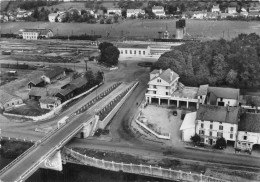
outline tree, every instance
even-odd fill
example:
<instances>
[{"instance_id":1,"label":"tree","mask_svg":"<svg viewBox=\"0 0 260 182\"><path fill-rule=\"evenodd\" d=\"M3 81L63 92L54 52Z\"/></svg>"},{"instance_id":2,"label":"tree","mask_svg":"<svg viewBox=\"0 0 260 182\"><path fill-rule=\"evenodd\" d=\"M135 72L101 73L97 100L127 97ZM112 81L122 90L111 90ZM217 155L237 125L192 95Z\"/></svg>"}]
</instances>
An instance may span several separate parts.
<instances>
[{"instance_id":1,"label":"tree","mask_svg":"<svg viewBox=\"0 0 260 182\"><path fill-rule=\"evenodd\" d=\"M109 47L104 50L104 54L102 55L101 56L101 62L105 63L110 66L114 66L118 64L118 60L120 53L117 47L113 46L111 46Z\"/></svg>"},{"instance_id":2,"label":"tree","mask_svg":"<svg viewBox=\"0 0 260 182\"><path fill-rule=\"evenodd\" d=\"M224 139L226 138L220 137L222 138L218 138L214 147L217 149L221 149L226 148L227 144L226 140Z\"/></svg>"},{"instance_id":3,"label":"tree","mask_svg":"<svg viewBox=\"0 0 260 182\"><path fill-rule=\"evenodd\" d=\"M35 8L32 15L33 18L38 19L39 17L39 13L38 8Z\"/></svg>"},{"instance_id":4,"label":"tree","mask_svg":"<svg viewBox=\"0 0 260 182\"><path fill-rule=\"evenodd\" d=\"M191 140L194 144L194 145L198 145L200 143L201 139L201 137L197 134L196 134L190 138Z\"/></svg>"},{"instance_id":5,"label":"tree","mask_svg":"<svg viewBox=\"0 0 260 182\"><path fill-rule=\"evenodd\" d=\"M92 71L90 70L88 70L87 72L86 70L85 77L88 81L89 86L91 87L95 85L96 84L96 80L94 75Z\"/></svg>"}]
</instances>

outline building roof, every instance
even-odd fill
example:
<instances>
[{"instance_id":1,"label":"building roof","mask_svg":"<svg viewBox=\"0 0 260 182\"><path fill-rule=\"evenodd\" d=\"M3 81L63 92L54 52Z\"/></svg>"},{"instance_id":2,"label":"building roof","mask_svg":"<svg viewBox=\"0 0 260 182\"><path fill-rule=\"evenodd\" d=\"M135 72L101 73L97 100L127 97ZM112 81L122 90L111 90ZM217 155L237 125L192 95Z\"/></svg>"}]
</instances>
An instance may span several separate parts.
<instances>
[{"instance_id":1,"label":"building roof","mask_svg":"<svg viewBox=\"0 0 260 182\"><path fill-rule=\"evenodd\" d=\"M236 10L236 7L228 7L228 10Z\"/></svg>"},{"instance_id":2,"label":"building roof","mask_svg":"<svg viewBox=\"0 0 260 182\"><path fill-rule=\"evenodd\" d=\"M169 68L167 70L161 71L161 75L160 72L160 70L154 70L150 73L152 74L159 73L159 76L157 77L155 77L151 80L149 81L151 81L158 78L159 77L163 80L167 82L168 83L170 83L174 80L180 77L179 76L179 75L173 71ZM171 79L172 76L172 81Z\"/></svg>"},{"instance_id":3,"label":"building roof","mask_svg":"<svg viewBox=\"0 0 260 182\"><path fill-rule=\"evenodd\" d=\"M255 108L255 106L259 107L260 105L260 96L246 95L241 95L240 98L240 103L243 105L250 106L254 106Z\"/></svg>"},{"instance_id":4,"label":"building roof","mask_svg":"<svg viewBox=\"0 0 260 182\"><path fill-rule=\"evenodd\" d=\"M162 6L154 6L153 5L152 10L164 10L164 7Z\"/></svg>"},{"instance_id":5,"label":"building roof","mask_svg":"<svg viewBox=\"0 0 260 182\"><path fill-rule=\"evenodd\" d=\"M56 77L61 74L63 74L65 70L64 69L64 68L57 66L58 67L53 67L52 69L45 72L43 76L45 76L51 79Z\"/></svg>"},{"instance_id":6,"label":"building roof","mask_svg":"<svg viewBox=\"0 0 260 182\"><path fill-rule=\"evenodd\" d=\"M219 4L215 5L214 4L212 9L219 9Z\"/></svg>"},{"instance_id":7,"label":"building roof","mask_svg":"<svg viewBox=\"0 0 260 182\"><path fill-rule=\"evenodd\" d=\"M75 79L70 82L70 84L76 86L74 87L79 88L88 83L88 80L84 77L79 77Z\"/></svg>"},{"instance_id":8,"label":"building roof","mask_svg":"<svg viewBox=\"0 0 260 182\"><path fill-rule=\"evenodd\" d=\"M59 15L58 13L50 13L48 16L50 17L51 16L55 17Z\"/></svg>"},{"instance_id":9,"label":"building roof","mask_svg":"<svg viewBox=\"0 0 260 182\"><path fill-rule=\"evenodd\" d=\"M150 46L147 44L117 44L117 47L120 48L127 48L142 49L146 49Z\"/></svg>"},{"instance_id":10,"label":"building roof","mask_svg":"<svg viewBox=\"0 0 260 182\"><path fill-rule=\"evenodd\" d=\"M149 74L155 74L160 73L160 70L154 70Z\"/></svg>"},{"instance_id":11,"label":"building roof","mask_svg":"<svg viewBox=\"0 0 260 182\"><path fill-rule=\"evenodd\" d=\"M127 9L127 13L138 13L139 12L140 13L145 11L141 9Z\"/></svg>"},{"instance_id":12,"label":"building roof","mask_svg":"<svg viewBox=\"0 0 260 182\"><path fill-rule=\"evenodd\" d=\"M180 128L180 130L183 130L193 128L195 129L195 123L197 112L190 112L192 113L188 113L186 114L184 119Z\"/></svg>"},{"instance_id":13,"label":"building roof","mask_svg":"<svg viewBox=\"0 0 260 182\"><path fill-rule=\"evenodd\" d=\"M75 90L76 89L78 88L74 85L68 85L66 88L62 89L59 90L58 93L64 96L68 95L69 94Z\"/></svg>"},{"instance_id":14,"label":"building roof","mask_svg":"<svg viewBox=\"0 0 260 182\"><path fill-rule=\"evenodd\" d=\"M238 131L244 131L251 132L260 133L260 113L251 113L245 112L247 113L242 114L240 118L240 121L238 127Z\"/></svg>"},{"instance_id":15,"label":"building roof","mask_svg":"<svg viewBox=\"0 0 260 182\"><path fill-rule=\"evenodd\" d=\"M3 105L11 100L15 98L18 99L16 98L20 98L20 97L13 95L10 94L3 90L0 90L0 103Z\"/></svg>"},{"instance_id":16,"label":"building roof","mask_svg":"<svg viewBox=\"0 0 260 182\"><path fill-rule=\"evenodd\" d=\"M48 96L46 97L42 97L39 101L40 103L47 104L53 104L58 100L60 99L57 97L52 97Z\"/></svg>"},{"instance_id":17,"label":"building roof","mask_svg":"<svg viewBox=\"0 0 260 182\"><path fill-rule=\"evenodd\" d=\"M30 96L38 96L43 97L47 96L47 89L46 88L36 87L32 87L28 94Z\"/></svg>"},{"instance_id":18,"label":"building roof","mask_svg":"<svg viewBox=\"0 0 260 182\"><path fill-rule=\"evenodd\" d=\"M198 96L208 95L207 94L207 93L209 85L200 85L197 95Z\"/></svg>"},{"instance_id":19,"label":"building roof","mask_svg":"<svg viewBox=\"0 0 260 182\"><path fill-rule=\"evenodd\" d=\"M239 97L239 94L240 90L238 89L231 88L217 87L210 87L209 86L208 91L210 94L212 93L218 98L233 99L237 99L238 101Z\"/></svg>"},{"instance_id":20,"label":"building roof","mask_svg":"<svg viewBox=\"0 0 260 182\"><path fill-rule=\"evenodd\" d=\"M42 77L37 77L33 78L32 80L30 80L28 84L30 83L34 83L32 84L36 85L44 81L40 78Z\"/></svg>"},{"instance_id":21,"label":"building roof","mask_svg":"<svg viewBox=\"0 0 260 182\"><path fill-rule=\"evenodd\" d=\"M18 31L23 32L38 32L38 33L43 35L47 35L49 31L50 32L51 31L52 33L52 30L50 29L29 29L25 28L27 29L21 29Z\"/></svg>"},{"instance_id":22,"label":"building roof","mask_svg":"<svg viewBox=\"0 0 260 182\"><path fill-rule=\"evenodd\" d=\"M195 119L200 120L213 121L229 123L233 124L237 124L238 122L239 107L227 107L223 106L205 105L200 105L200 106L197 112L197 118Z\"/></svg>"},{"instance_id":23,"label":"building roof","mask_svg":"<svg viewBox=\"0 0 260 182\"><path fill-rule=\"evenodd\" d=\"M119 11L120 10L121 12L121 8L107 8L107 10L114 10Z\"/></svg>"}]
</instances>

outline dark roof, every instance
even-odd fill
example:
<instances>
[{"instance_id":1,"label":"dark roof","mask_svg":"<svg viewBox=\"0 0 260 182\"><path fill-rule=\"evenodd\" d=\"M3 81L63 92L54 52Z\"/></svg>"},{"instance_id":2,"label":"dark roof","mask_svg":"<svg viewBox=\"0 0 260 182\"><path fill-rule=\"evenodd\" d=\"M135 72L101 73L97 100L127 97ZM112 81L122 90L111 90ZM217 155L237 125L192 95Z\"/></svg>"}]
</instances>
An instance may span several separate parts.
<instances>
[{"instance_id":1,"label":"dark roof","mask_svg":"<svg viewBox=\"0 0 260 182\"><path fill-rule=\"evenodd\" d=\"M57 97L44 97L39 100L40 103L49 104L53 104L58 100L60 99Z\"/></svg>"},{"instance_id":2,"label":"dark roof","mask_svg":"<svg viewBox=\"0 0 260 182\"><path fill-rule=\"evenodd\" d=\"M172 83L171 82L174 80L180 76L169 68L167 70L163 70L161 74L160 75L160 70L154 70L151 72L152 74L159 73L159 74L158 78L159 77L168 83ZM156 79L158 77L154 77L152 80ZM171 75L172 77L172 81L171 81Z\"/></svg>"},{"instance_id":3,"label":"dark roof","mask_svg":"<svg viewBox=\"0 0 260 182\"><path fill-rule=\"evenodd\" d=\"M57 94L59 93L60 94L64 96L68 95L69 94L75 90L76 89L78 88L73 85L70 85L68 86L64 89L60 89Z\"/></svg>"},{"instance_id":4,"label":"dark roof","mask_svg":"<svg viewBox=\"0 0 260 182\"><path fill-rule=\"evenodd\" d=\"M255 106L259 107L260 105L260 96L247 95L244 95L240 96L240 101L242 105L250 106L254 106L255 108Z\"/></svg>"},{"instance_id":5,"label":"dark roof","mask_svg":"<svg viewBox=\"0 0 260 182\"><path fill-rule=\"evenodd\" d=\"M120 48L128 48L143 49L147 49L149 45L147 44L129 44L125 43L127 44L117 44L117 47Z\"/></svg>"},{"instance_id":6,"label":"dark roof","mask_svg":"<svg viewBox=\"0 0 260 182\"><path fill-rule=\"evenodd\" d=\"M13 95L10 94L3 90L0 90L0 103L4 104L3 105L12 99L16 98L17 99L21 98L20 97Z\"/></svg>"},{"instance_id":7,"label":"dark roof","mask_svg":"<svg viewBox=\"0 0 260 182\"><path fill-rule=\"evenodd\" d=\"M64 73L65 69L61 67L60 67L56 66L58 67L53 67L52 69L45 72L44 74L45 76L50 78L50 79L54 78L59 75Z\"/></svg>"},{"instance_id":8,"label":"dark roof","mask_svg":"<svg viewBox=\"0 0 260 182\"><path fill-rule=\"evenodd\" d=\"M30 81L29 81L28 85L30 83L34 83L32 84L36 85L44 81L40 78L42 77L36 77L34 78Z\"/></svg>"},{"instance_id":9,"label":"dark roof","mask_svg":"<svg viewBox=\"0 0 260 182\"><path fill-rule=\"evenodd\" d=\"M247 112L242 115L241 114L240 121L238 126L238 130L240 131L244 131L251 132L260 133L260 113L247 113Z\"/></svg>"},{"instance_id":10,"label":"dark roof","mask_svg":"<svg viewBox=\"0 0 260 182\"><path fill-rule=\"evenodd\" d=\"M70 84L76 86L74 87L79 88L86 84L87 84L88 81L87 80L85 77L79 77L75 79L70 82Z\"/></svg>"},{"instance_id":11,"label":"dark roof","mask_svg":"<svg viewBox=\"0 0 260 182\"><path fill-rule=\"evenodd\" d=\"M51 29L30 29L27 28L19 30L22 32L38 32L38 33L43 35L47 35L47 34L49 31L53 32L52 31Z\"/></svg>"},{"instance_id":12,"label":"dark roof","mask_svg":"<svg viewBox=\"0 0 260 182\"><path fill-rule=\"evenodd\" d=\"M218 98L233 99L237 99L238 101L239 97L239 89L230 88L218 87L210 87L209 86L208 91L210 94L212 93Z\"/></svg>"},{"instance_id":13,"label":"dark roof","mask_svg":"<svg viewBox=\"0 0 260 182\"><path fill-rule=\"evenodd\" d=\"M226 107L222 106L204 105L200 105L200 106L197 112L197 118L195 119L199 120L214 121L229 123L233 124L237 124L238 122L239 107Z\"/></svg>"},{"instance_id":14,"label":"dark roof","mask_svg":"<svg viewBox=\"0 0 260 182\"><path fill-rule=\"evenodd\" d=\"M47 89L46 88L36 87L32 87L28 94L30 96L39 96L43 97L47 96Z\"/></svg>"}]
</instances>

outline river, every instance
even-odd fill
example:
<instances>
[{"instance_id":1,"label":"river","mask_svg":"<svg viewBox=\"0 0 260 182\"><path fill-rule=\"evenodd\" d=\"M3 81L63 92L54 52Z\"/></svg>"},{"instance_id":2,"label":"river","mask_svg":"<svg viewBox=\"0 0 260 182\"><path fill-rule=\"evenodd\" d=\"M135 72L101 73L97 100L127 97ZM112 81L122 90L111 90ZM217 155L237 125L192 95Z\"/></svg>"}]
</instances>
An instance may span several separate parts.
<instances>
[{"instance_id":1,"label":"river","mask_svg":"<svg viewBox=\"0 0 260 182\"><path fill-rule=\"evenodd\" d=\"M59 172L60 171L56 171L44 169L39 169L25 182L80 182L167 182L170 180L166 180L148 177L120 172L116 172L108 171L92 167L86 166L67 163L67 164L63 165L63 171ZM0 169L1 169L5 166L13 160L11 159L7 159L0 156Z\"/></svg>"}]
</instances>

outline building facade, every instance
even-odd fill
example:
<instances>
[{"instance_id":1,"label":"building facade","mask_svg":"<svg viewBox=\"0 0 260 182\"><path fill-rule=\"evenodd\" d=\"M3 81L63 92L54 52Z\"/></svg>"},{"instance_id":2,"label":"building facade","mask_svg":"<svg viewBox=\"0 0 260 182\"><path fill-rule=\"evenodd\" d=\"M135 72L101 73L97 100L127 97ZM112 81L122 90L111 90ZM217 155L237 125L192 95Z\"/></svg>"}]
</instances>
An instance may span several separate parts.
<instances>
[{"instance_id":1,"label":"building facade","mask_svg":"<svg viewBox=\"0 0 260 182\"><path fill-rule=\"evenodd\" d=\"M3 90L0 90L0 108L3 110L9 110L19 105L23 104L23 102L22 98L18 97L19 96L12 95Z\"/></svg>"},{"instance_id":2,"label":"building facade","mask_svg":"<svg viewBox=\"0 0 260 182\"><path fill-rule=\"evenodd\" d=\"M40 107L43 109L47 109L52 110L56 108L61 104L61 100L57 97L52 97L48 96L50 97L44 97L39 100L40 104Z\"/></svg>"},{"instance_id":3,"label":"building facade","mask_svg":"<svg viewBox=\"0 0 260 182\"><path fill-rule=\"evenodd\" d=\"M157 16L161 17L165 16L165 11L163 6L153 6L152 8L152 12Z\"/></svg>"},{"instance_id":4,"label":"building facade","mask_svg":"<svg viewBox=\"0 0 260 182\"><path fill-rule=\"evenodd\" d=\"M123 57L145 57L150 56L151 52L150 50L150 46L149 45L141 44L118 44L117 46L119 50L121 59Z\"/></svg>"},{"instance_id":5,"label":"building facade","mask_svg":"<svg viewBox=\"0 0 260 182\"><path fill-rule=\"evenodd\" d=\"M52 13L48 15L49 22L56 22L57 16L58 18L58 13Z\"/></svg>"},{"instance_id":6,"label":"building facade","mask_svg":"<svg viewBox=\"0 0 260 182\"><path fill-rule=\"evenodd\" d=\"M213 6L211 10L212 13L220 13L220 10L219 5L213 5Z\"/></svg>"},{"instance_id":7,"label":"building facade","mask_svg":"<svg viewBox=\"0 0 260 182\"><path fill-rule=\"evenodd\" d=\"M144 15L145 13L145 11L141 9L127 9L127 18L129 18L133 16L136 17L138 16L138 14Z\"/></svg>"},{"instance_id":8,"label":"building facade","mask_svg":"<svg viewBox=\"0 0 260 182\"><path fill-rule=\"evenodd\" d=\"M54 36L54 35L51 29L21 29L19 34L22 34L23 39L30 40L36 40L40 38L50 38Z\"/></svg>"},{"instance_id":9,"label":"building facade","mask_svg":"<svg viewBox=\"0 0 260 182\"><path fill-rule=\"evenodd\" d=\"M117 15L121 16L122 14L122 10L119 8L108 8L107 10L107 14L110 15Z\"/></svg>"},{"instance_id":10,"label":"building facade","mask_svg":"<svg viewBox=\"0 0 260 182\"><path fill-rule=\"evenodd\" d=\"M231 107L207 105L200 105L200 106L197 112L196 123L196 133L200 135L201 137L201 142L205 144L213 145L216 144L217 139L221 137L224 137L227 142L231 142L233 146L234 144L235 146L236 137L238 129L239 109L239 107Z\"/></svg>"}]
</instances>

